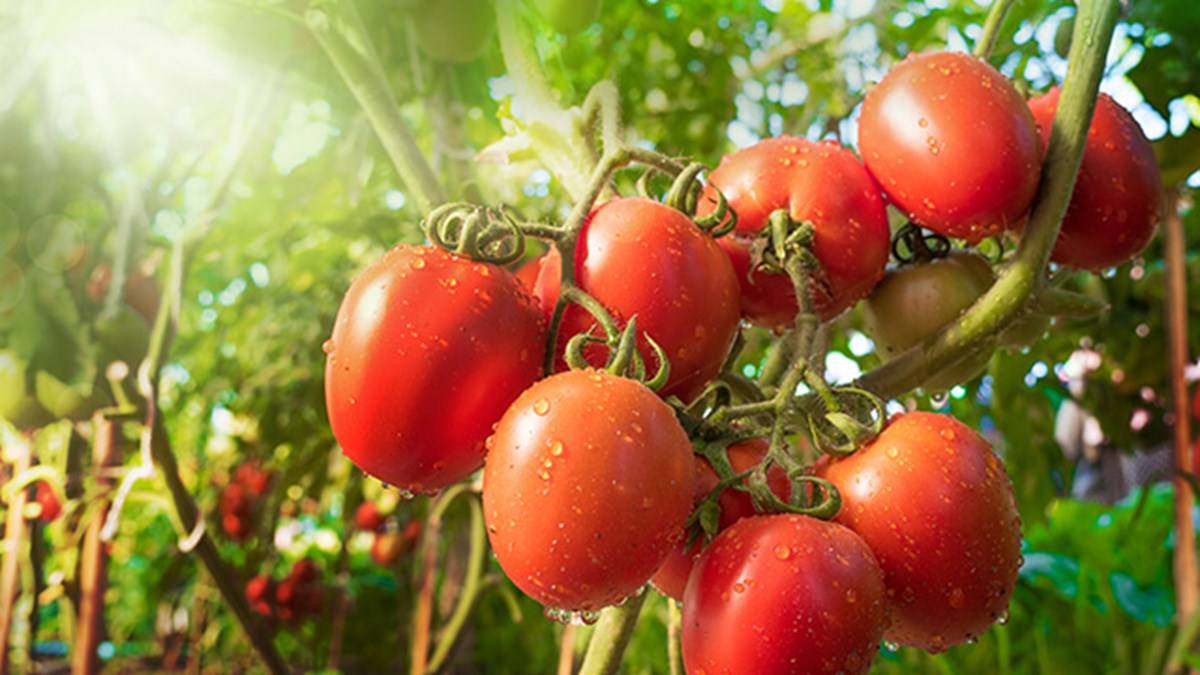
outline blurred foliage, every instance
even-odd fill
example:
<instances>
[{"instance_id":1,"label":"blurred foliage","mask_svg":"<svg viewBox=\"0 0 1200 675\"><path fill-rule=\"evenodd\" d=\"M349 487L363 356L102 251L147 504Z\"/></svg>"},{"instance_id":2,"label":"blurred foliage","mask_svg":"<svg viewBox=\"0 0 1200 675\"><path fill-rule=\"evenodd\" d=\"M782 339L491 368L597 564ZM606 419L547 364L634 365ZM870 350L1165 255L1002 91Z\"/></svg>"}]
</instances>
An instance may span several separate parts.
<instances>
[{"instance_id":1,"label":"blurred foliage","mask_svg":"<svg viewBox=\"0 0 1200 675\"><path fill-rule=\"evenodd\" d=\"M53 658L71 638L79 532L96 516L97 484L86 462L87 414L109 401L102 370L114 357L101 335L107 300L88 291L97 266L114 264L127 228L132 266L164 282L166 252L178 237L202 236L189 258L177 338L164 374L164 415L185 481L209 517L207 526L243 579L262 571L281 573L302 556L317 560L328 589L344 582L350 597L338 663L351 673L396 670L407 664L415 564L409 556L391 570L370 562L368 536L346 525L355 504L384 494L340 456L324 416L321 349L342 294L355 272L396 242L419 240L418 214L356 101L300 21L301 0L111 3L101 12L80 1L49 5L0 1L0 54L9 65L0 84L0 347L27 365L22 382L36 408L70 408L78 424L51 424L36 436L39 462L66 479L68 514L49 526L35 651ZM1102 355L1081 400L1120 449L1151 449L1164 443L1170 421L1165 364L1161 243L1157 239L1139 260L1096 278L1078 274L1068 285L1109 302L1111 310L1091 320L1059 321L1031 348L995 355L989 373L966 386L898 403L948 411L993 436L1008 465L1027 527L1026 563L1008 624L942 656L883 651L878 672L1155 672L1173 638L1168 493L1156 487L1113 508L1067 499L1074 469L1053 441L1055 410L1070 395L1061 366L1082 346ZM784 133L854 142L854 119L863 93L892 63L913 51L965 47L978 36L986 8L971 0L805 0L607 0L597 21L574 36L558 35L527 11L545 73L564 106L576 105L599 78L617 82L630 139L710 163L757 138ZM478 60L452 65L430 61L414 46L411 15L420 1L364 0L358 3L407 123L450 195L514 205L531 214L561 214L568 204L556 178L532 161L474 162L476 155L505 135L513 88L494 37ZM252 665L250 647L194 558L177 553L181 533L160 477L134 482L111 553L106 655L132 667L180 667L189 657L218 670ZM1200 213L1192 206L1200 160L1200 8L1190 0L1135 3L1119 29L1104 87L1132 108L1156 144L1165 177L1181 187L1192 298L1200 297ZM552 672L561 628L499 579L483 592L450 669L456 672ZM1020 0L1011 11L993 61L1029 90L1046 89L1066 73L1054 44L1058 26L1074 12L1065 0ZM217 504L235 466L253 459L275 474L261 519L245 544L223 537ZM276 642L289 662L314 671L328 665L339 611L330 591L321 615L306 624L281 627ZM666 603L655 595L647 604L626 663L629 673L666 672ZM830 373L846 376L879 363L850 313L831 334ZM37 373L49 373L83 401L37 394ZM127 426L122 470L138 464L136 427ZM462 568L461 536L443 541L441 557ZM397 506L396 523L423 516L426 501ZM221 175L236 160L228 195L219 200ZM461 533L462 514L453 511L446 530ZM31 424L47 424L55 415L36 409ZM753 368L763 354L749 349L742 365ZM1200 327L1200 303L1193 303L1191 325ZM1145 411L1145 426L1130 427L1137 410ZM1192 331L1192 354L1200 353L1200 331ZM28 592L19 605L23 618L33 601Z\"/></svg>"}]
</instances>

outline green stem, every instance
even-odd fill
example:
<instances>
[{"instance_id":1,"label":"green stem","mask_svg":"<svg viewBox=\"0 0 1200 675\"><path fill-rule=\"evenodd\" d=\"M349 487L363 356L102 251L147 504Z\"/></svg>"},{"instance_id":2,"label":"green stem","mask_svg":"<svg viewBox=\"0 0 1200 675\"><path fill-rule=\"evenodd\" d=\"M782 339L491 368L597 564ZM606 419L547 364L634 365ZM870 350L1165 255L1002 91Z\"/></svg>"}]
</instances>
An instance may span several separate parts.
<instances>
[{"instance_id":1,"label":"green stem","mask_svg":"<svg viewBox=\"0 0 1200 675\"><path fill-rule=\"evenodd\" d=\"M591 638L578 675L614 675L619 670L623 654L631 638L639 617L640 611L648 593L643 592L626 600L623 605L610 607L603 610Z\"/></svg>"},{"instance_id":2,"label":"green stem","mask_svg":"<svg viewBox=\"0 0 1200 675\"><path fill-rule=\"evenodd\" d=\"M974 55L983 60L988 60L999 38L1002 26L1007 13L1016 0L993 0L983 27L983 32L973 51Z\"/></svg>"},{"instance_id":3,"label":"green stem","mask_svg":"<svg viewBox=\"0 0 1200 675\"><path fill-rule=\"evenodd\" d=\"M463 587L453 611L440 633L432 656L429 663L429 672L437 672L444 663L456 641L479 594L480 584L483 573L487 548L482 510L478 499L473 498L469 500L470 512L470 550Z\"/></svg>"},{"instance_id":4,"label":"green stem","mask_svg":"<svg viewBox=\"0 0 1200 675\"><path fill-rule=\"evenodd\" d=\"M685 671L680 647L681 613L679 606L673 599L667 599L668 611L667 633L669 675L684 675Z\"/></svg>"},{"instance_id":5,"label":"green stem","mask_svg":"<svg viewBox=\"0 0 1200 675\"><path fill-rule=\"evenodd\" d=\"M1075 26L1067 75L1050 136L1039 195L1013 261L986 293L954 323L929 340L862 376L855 385L886 399L898 396L920 385L927 374L939 372L960 359L1011 323L1022 311L1039 287L1077 176L1107 51L1117 19L1118 0L1081 0Z\"/></svg>"},{"instance_id":6,"label":"green stem","mask_svg":"<svg viewBox=\"0 0 1200 675\"><path fill-rule=\"evenodd\" d=\"M412 193L420 210L425 212L446 201L445 194L434 172L419 149L402 116L380 61L353 3L338 3L340 14L334 15L329 5L322 9L309 9L305 15L305 23L326 53L365 112L401 179Z\"/></svg>"}]
</instances>

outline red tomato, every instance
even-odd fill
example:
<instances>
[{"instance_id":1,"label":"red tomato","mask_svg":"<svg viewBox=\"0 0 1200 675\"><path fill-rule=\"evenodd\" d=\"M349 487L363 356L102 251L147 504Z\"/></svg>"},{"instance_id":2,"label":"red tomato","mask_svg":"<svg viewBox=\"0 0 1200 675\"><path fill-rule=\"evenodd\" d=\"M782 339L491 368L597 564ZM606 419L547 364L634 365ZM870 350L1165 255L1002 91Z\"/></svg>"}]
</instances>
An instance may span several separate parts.
<instances>
[{"instance_id":1,"label":"red tomato","mask_svg":"<svg viewBox=\"0 0 1200 675\"><path fill-rule=\"evenodd\" d=\"M255 462L247 462L239 465L235 470L234 480L241 485L252 495L258 497L264 496L268 489L271 478L271 474Z\"/></svg>"},{"instance_id":2,"label":"red tomato","mask_svg":"<svg viewBox=\"0 0 1200 675\"><path fill-rule=\"evenodd\" d=\"M651 580L654 586L662 593L677 600L682 600L686 583L696 560L703 550L703 539L699 539L689 548L675 547ZM720 509L718 533L739 520L757 514L750 493L726 487L718 498ZM770 447L766 439L751 439L727 447L727 454L735 472L749 470L761 462ZM698 455L694 455L695 486L693 503L697 504L714 489L721 480L707 460ZM775 495L786 501L791 495L791 485L786 473L782 468L776 465L768 471L768 482Z\"/></svg>"},{"instance_id":3,"label":"red tomato","mask_svg":"<svg viewBox=\"0 0 1200 675\"><path fill-rule=\"evenodd\" d=\"M1037 128L1024 100L1008 80L988 64L968 54L941 52L911 55L897 65L865 97L859 124L859 145L866 166L880 183L890 200L916 222L932 230L973 243L1005 230L1024 216L1034 198L1040 174L1041 156Z\"/></svg>"},{"instance_id":4,"label":"red tomato","mask_svg":"<svg viewBox=\"0 0 1200 675\"><path fill-rule=\"evenodd\" d=\"M536 284L540 271L548 259L548 255L544 254L536 258L530 259L519 266L514 273L517 278L525 289L531 292L535 289Z\"/></svg>"},{"instance_id":5,"label":"red tomato","mask_svg":"<svg viewBox=\"0 0 1200 675\"><path fill-rule=\"evenodd\" d=\"M245 588L245 595L253 610L260 615L269 616L272 612L272 603L274 592L274 582L269 575L261 574L250 579Z\"/></svg>"},{"instance_id":6,"label":"red tomato","mask_svg":"<svg viewBox=\"0 0 1200 675\"><path fill-rule=\"evenodd\" d=\"M975 638L1006 612L1020 566L1020 521L1004 466L981 435L949 416L915 411L895 417L874 441L846 458L830 462L821 473L840 490L844 502L837 520L858 533L877 556L885 575L893 622L885 637L891 641L936 652Z\"/></svg>"},{"instance_id":7,"label":"red tomato","mask_svg":"<svg viewBox=\"0 0 1200 675\"><path fill-rule=\"evenodd\" d=\"M35 500L40 504L40 511L36 519L41 523L46 524L53 522L61 514L62 506L60 501L52 486L45 481L38 481L35 490Z\"/></svg>"},{"instance_id":8,"label":"red tomato","mask_svg":"<svg viewBox=\"0 0 1200 675\"><path fill-rule=\"evenodd\" d=\"M355 522L357 527L362 530L369 531L375 531L381 528L384 523L384 517L379 511L377 506L371 502L364 502L356 509L355 516Z\"/></svg>"},{"instance_id":9,"label":"red tomato","mask_svg":"<svg viewBox=\"0 0 1200 675\"><path fill-rule=\"evenodd\" d=\"M490 541L501 567L519 588L549 608L593 611L618 602L639 590L659 567L673 546L678 544L691 507L693 490L692 447L671 408L643 385L602 371L570 371L547 378L523 393L502 418L490 443L483 483L483 503Z\"/></svg>"},{"instance_id":10,"label":"red tomato","mask_svg":"<svg viewBox=\"0 0 1200 675\"><path fill-rule=\"evenodd\" d=\"M699 559L688 583L683 605L682 650L687 673L730 673L764 675L815 673L866 673L875 657L887 620L883 575L869 548L860 538L844 526L799 515L781 514L744 518L718 536Z\"/></svg>"},{"instance_id":11,"label":"red tomato","mask_svg":"<svg viewBox=\"0 0 1200 675\"><path fill-rule=\"evenodd\" d=\"M812 294L815 307L823 319L833 318L868 293L883 275L890 248L889 230L884 205L876 183L850 151L831 141L815 143L796 137L785 136L765 140L725 157L708 178L709 184L720 190L738 216L736 231L718 240L730 258L741 285L742 312L750 321L772 328L788 326L798 310L790 280L785 274L750 273L750 241L763 230L772 211L786 208L795 222L810 221L814 227L813 252L820 262L827 284L814 285ZM710 190L697 209L702 216L714 210L717 201Z\"/></svg>"},{"instance_id":12,"label":"red tomato","mask_svg":"<svg viewBox=\"0 0 1200 675\"><path fill-rule=\"evenodd\" d=\"M412 549L414 541L410 539L403 532L392 531L388 532L379 532L375 534L370 551L371 558L377 564L384 567L389 567Z\"/></svg>"},{"instance_id":13,"label":"red tomato","mask_svg":"<svg viewBox=\"0 0 1200 675\"><path fill-rule=\"evenodd\" d=\"M585 223L575 261L576 283L603 304L621 324L636 314L639 332L639 349L650 370L657 368L657 361L644 336L648 333L665 351L670 361L670 378L660 394L690 400L718 373L739 328L738 284L731 266L714 241L678 210L642 197L614 199L596 208ZM539 276L536 292L544 306L552 309L558 297L561 259L553 249ZM559 354L571 336L587 331L596 323L584 309L573 305L567 309L559 333ZM591 364L600 367L607 352L600 346L585 351Z\"/></svg>"},{"instance_id":14,"label":"red tomato","mask_svg":"<svg viewBox=\"0 0 1200 675\"><path fill-rule=\"evenodd\" d=\"M381 480L415 492L432 492L467 477L482 465L486 437L507 406L539 376L545 325L536 304L510 272L487 264L477 263L435 247L400 245L370 265L353 283L341 304L331 340L326 343L326 403L333 431L347 456L360 468Z\"/></svg>"},{"instance_id":15,"label":"red tomato","mask_svg":"<svg viewBox=\"0 0 1200 675\"><path fill-rule=\"evenodd\" d=\"M1162 184L1153 148L1132 116L1109 96L1100 93L1090 126L1080 169L1052 256L1052 260L1076 268L1097 270L1118 265L1131 259L1149 242L1160 216ZM1056 87L1046 94L1029 101L1029 107L1041 132L1044 145L1048 140L1060 93Z\"/></svg>"}]
</instances>

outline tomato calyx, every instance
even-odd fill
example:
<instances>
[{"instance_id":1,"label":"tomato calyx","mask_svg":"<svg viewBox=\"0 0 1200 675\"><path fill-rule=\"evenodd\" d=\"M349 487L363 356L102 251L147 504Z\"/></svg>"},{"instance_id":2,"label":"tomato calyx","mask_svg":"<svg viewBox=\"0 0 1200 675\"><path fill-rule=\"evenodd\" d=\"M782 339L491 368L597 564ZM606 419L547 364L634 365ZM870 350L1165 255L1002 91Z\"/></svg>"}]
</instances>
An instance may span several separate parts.
<instances>
[{"instance_id":1,"label":"tomato calyx","mask_svg":"<svg viewBox=\"0 0 1200 675\"><path fill-rule=\"evenodd\" d=\"M515 216L506 207L491 208L464 202L454 202L439 206L429 213L422 225L431 241L440 247L476 261L500 265L505 265L516 261L525 255L526 245L525 235Z\"/></svg>"},{"instance_id":2,"label":"tomato calyx","mask_svg":"<svg viewBox=\"0 0 1200 675\"><path fill-rule=\"evenodd\" d=\"M577 334L567 342L564 358L569 367L575 370L587 370L593 368L584 355L584 349L588 343L606 344L610 350L604 369L609 373L638 381L653 391L658 391L666 384L670 373L670 363L664 349L648 335L645 336L656 357L658 368L652 376L647 377L646 365L637 347L637 315L631 317L624 329L617 333L614 325L606 325L605 330L608 335L605 339L599 338L588 332ZM572 291L586 300L579 303L590 311L597 310L596 316L602 323L611 324L612 320L598 303L580 289L572 287Z\"/></svg>"},{"instance_id":3,"label":"tomato calyx","mask_svg":"<svg viewBox=\"0 0 1200 675\"><path fill-rule=\"evenodd\" d=\"M695 223L697 227L715 239L732 232L736 227L738 220L737 213L730 206L724 194L714 186L709 185L716 202L712 212L702 216L697 216L701 194L706 186L700 178L701 174L707 170L706 166L697 162L691 162L674 176L673 182L662 200L667 205L685 214ZM651 199L657 199L650 182L657 175L671 175L652 165L639 178L636 184L637 191L641 196Z\"/></svg>"}]
</instances>

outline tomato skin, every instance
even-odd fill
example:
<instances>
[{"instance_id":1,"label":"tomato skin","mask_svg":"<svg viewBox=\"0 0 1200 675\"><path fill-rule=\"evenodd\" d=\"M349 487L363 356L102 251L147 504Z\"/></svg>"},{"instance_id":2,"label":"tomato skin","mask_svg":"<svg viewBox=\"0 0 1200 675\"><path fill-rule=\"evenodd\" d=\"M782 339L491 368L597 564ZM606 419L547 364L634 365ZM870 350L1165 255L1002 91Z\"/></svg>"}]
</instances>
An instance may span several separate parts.
<instances>
[{"instance_id":1,"label":"tomato skin","mask_svg":"<svg viewBox=\"0 0 1200 675\"><path fill-rule=\"evenodd\" d=\"M40 504L40 511L36 519L41 523L49 524L58 518L62 511L62 504L52 486L45 481L38 481L35 490L35 500Z\"/></svg>"},{"instance_id":2,"label":"tomato skin","mask_svg":"<svg viewBox=\"0 0 1200 675\"><path fill-rule=\"evenodd\" d=\"M833 141L812 142L799 137L781 136L760 142L726 156L708 178L709 185L719 189L739 218L734 232L718 240L733 264L741 289L743 315L752 322L770 328L781 328L791 324L797 310L792 284L785 274L750 273L750 241L765 228L770 213L786 208L795 222L810 221L814 226L813 250L828 282L828 290L814 286L813 299L818 314L827 321L864 297L882 276L890 250L890 237L884 204L878 186L851 152ZM712 190L707 190L697 212L702 216L712 212L717 202Z\"/></svg>"},{"instance_id":3,"label":"tomato skin","mask_svg":"<svg viewBox=\"0 0 1200 675\"><path fill-rule=\"evenodd\" d=\"M980 255L965 251L955 251L944 257L925 262L906 265L889 271L864 304L865 330L875 342L882 359L888 360L925 340L959 317L993 284L994 276L986 260ZM928 378L923 385L927 391L942 391L978 375L986 366L991 353L982 353L959 362Z\"/></svg>"},{"instance_id":4,"label":"tomato skin","mask_svg":"<svg viewBox=\"0 0 1200 675\"><path fill-rule=\"evenodd\" d=\"M719 372L739 328L738 284L730 264L715 242L680 211L645 198L616 198L596 208L584 224L575 262L575 282L604 305L621 325L636 314L639 333L639 351L652 373L658 361L645 336L649 335L664 349L670 361L669 380L660 392L663 397L675 395L688 402ZM545 310L551 313L559 295L561 256L552 249L541 271L535 291ZM565 367L560 358L570 337L589 330L596 321L583 308L573 305L566 309L558 336L559 368ZM608 351L597 345L584 350L591 366L602 366Z\"/></svg>"},{"instance_id":5,"label":"tomato skin","mask_svg":"<svg viewBox=\"0 0 1200 675\"><path fill-rule=\"evenodd\" d=\"M839 489L844 503L836 520L858 533L876 555L884 572L893 622L885 636L889 641L937 652L975 638L1006 612L1021 562L1020 520L1006 470L983 436L949 416L915 411L894 417L876 440L849 456L829 463L820 472Z\"/></svg>"},{"instance_id":6,"label":"tomato skin","mask_svg":"<svg viewBox=\"0 0 1200 675\"><path fill-rule=\"evenodd\" d=\"M544 254L535 258L529 260L523 263L516 269L514 273L516 277L521 283L524 288L532 293L535 289L538 277L548 258L548 254Z\"/></svg>"},{"instance_id":7,"label":"tomato skin","mask_svg":"<svg viewBox=\"0 0 1200 675\"><path fill-rule=\"evenodd\" d=\"M380 512L377 506L372 502L364 502L358 506L355 512L355 524L359 529L367 531L378 531L385 524L385 518Z\"/></svg>"},{"instance_id":8,"label":"tomato skin","mask_svg":"<svg viewBox=\"0 0 1200 675\"><path fill-rule=\"evenodd\" d=\"M326 344L326 405L335 436L346 454L358 467L381 480L415 492L432 492L467 477L482 465L486 437L509 404L539 376L545 326L539 308L510 272L428 246L399 245L366 268L352 284L340 307L331 340Z\"/></svg>"},{"instance_id":9,"label":"tomato skin","mask_svg":"<svg viewBox=\"0 0 1200 675\"><path fill-rule=\"evenodd\" d=\"M1108 95L1100 93L1088 132L1081 164L1069 205L1051 256L1053 261L1078 269L1098 270L1118 265L1130 260L1146 246L1153 234L1161 213L1162 186L1160 174L1153 148L1132 116ZM1029 107L1039 127L1044 145L1048 140L1060 93L1057 87L1030 101Z\"/></svg>"},{"instance_id":10,"label":"tomato skin","mask_svg":"<svg viewBox=\"0 0 1200 675\"><path fill-rule=\"evenodd\" d=\"M483 507L491 545L505 574L525 593L550 608L593 611L621 601L643 586L682 537L682 528L690 512L693 490L692 447L671 408L642 384L600 371L567 371L541 381L522 394L500 421L490 444L483 482Z\"/></svg>"},{"instance_id":11,"label":"tomato skin","mask_svg":"<svg viewBox=\"0 0 1200 675\"><path fill-rule=\"evenodd\" d=\"M274 581L269 575L259 574L249 580L245 587L245 596L254 612L264 616L270 616L273 612L272 602L275 591Z\"/></svg>"},{"instance_id":12,"label":"tomato skin","mask_svg":"<svg viewBox=\"0 0 1200 675\"><path fill-rule=\"evenodd\" d=\"M496 24L496 17L490 0L428 0L412 12L413 25L417 43L423 52L433 60L448 63L464 63L477 59L487 47Z\"/></svg>"},{"instance_id":13,"label":"tomato skin","mask_svg":"<svg viewBox=\"0 0 1200 675\"><path fill-rule=\"evenodd\" d=\"M702 537L690 547L678 546L672 550L651 581L660 592L682 602L687 581L696 560L704 549ZM749 492L726 487L718 498L720 513L718 524L718 533L739 520L758 514ZM731 465L735 472L746 471L759 464L769 449L769 442L765 439L757 438L730 445L726 450ZM697 506L720 482L719 477L708 461L700 455L694 455L695 485L693 503ZM785 501L791 496L791 485L783 468L776 465L770 468L767 475L769 487L776 496Z\"/></svg>"},{"instance_id":14,"label":"tomato skin","mask_svg":"<svg viewBox=\"0 0 1200 675\"><path fill-rule=\"evenodd\" d=\"M1029 209L1037 189L1042 157L1037 129L1023 98L1006 78L984 61L964 53L941 52L910 55L890 70L880 83L866 94L859 122L859 145L865 164L881 185L889 200L916 222L932 230L973 243L1004 230L1020 220Z\"/></svg>"},{"instance_id":15,"label":"tomato skin","mask_svg":"<svg viewBox=\"0 0 1200 675\"><path fill-rule=\"evenodd\" d=\"M883 575L871 551L855 533L837 524L792 513L744 518L718 536L699 559L687 586L683 604L682 649L687 673L726 673L765 675L811 673L867 673L875 656L887 622Z\"/></svg>"}]
</instances>

